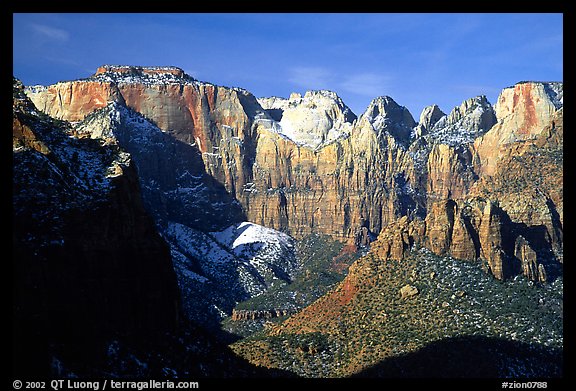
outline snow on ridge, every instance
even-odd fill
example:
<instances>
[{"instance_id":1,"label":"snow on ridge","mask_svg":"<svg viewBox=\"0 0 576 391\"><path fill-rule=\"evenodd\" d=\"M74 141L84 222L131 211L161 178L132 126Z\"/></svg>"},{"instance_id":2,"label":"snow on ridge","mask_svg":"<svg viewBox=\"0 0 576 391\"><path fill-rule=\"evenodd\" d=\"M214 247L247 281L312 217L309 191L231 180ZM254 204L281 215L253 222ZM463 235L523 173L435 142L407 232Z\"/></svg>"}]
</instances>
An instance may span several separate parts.
<instances>
[{"instance_id":1,"label":"snow on ridge","mask_svg":"<svg viewBox=\"0 0 576 391\"><path fill-rule=\"evenodd\" d=\"M116 69L119 70L133 70L131 69L145 71L149 70L156 71L170 71L185 72L181 68L174 66L142 66L124 65L120 65L106 64L99 67L108 71L112 71Z\"/></svg>"},{"instance_id":2,"label":"snow on ridge","mask_svg":"<svg viewBox=\"0 0 576 391\"><path fill-rule=\"evenodd\" d=\"M336 126L332 127L325 132L325 134L315 134L316 129L295 129L294 125L289 121L284 120L279 122L271 119L257 119L256 122L265 126L270 131L277 134L283 138L299 146L311 149L316 151L334 143L345 139L350 136L352 126L348 126L344 125L343 129Z\"/></svg>"},{"instance_id":3,"label":"snow on ridge","mask_svg":"<svg viewBox=\"0 0 576 391\"><path fill-rule=\"evenodd\" d=\"M284 233L249 222L244 222L232 225L221 231L216 232L204 233L175 222L168 222L166 228L162 230L163 235L170 244L173 250L185 256L191 256L199 260L204 272L214 277L219 274L218 269L222 272L229 267L234 267L244 263L256 265L287 261L286 270L289 275L295 266L294 245L294 239Z\"/></svg>"},{"instance_id":4,"label":"snow on ridge","mask_svg":"<svg viewBox=\"0 0 576 391\"><path fill-rule=\"evenodd\" d=\"M210 233L214 238L225 246L234 250L242 245L256 243L277 243L289 247L293 247L293 239L289 236L281 232L250 222L243 222L231 226L222 231Z\"/></svg>"},{"instance_id":5,"label":"snow on ridge","mask_svg":"<svg viewBox=\"0 0 576 391\"><path fill-rule=\"evenodd\" d=\"M138 75L119 73L103 73L101 74L97 74L85 79L77 80L80 81L91 81L106 82L124 84L133 84L156 85L181 84L195 84L196 80L189 76L183 77L179 77L169 73L163 74L136 74Z\"/></svg>"},{"instance_id":6,"label":"snow on ridge","mask_svg":"<svg viewBox=\"0 0 576 391\"><path fill-rule=\"evenodd\" d=\"M465 100L461 105L456 107L448 114L441 117L427 132L426 137L433 140L437 143L453 146L459 146L471 143L476 139L488 131L496 122L496 117L493 107L484 95L481 95Z\"/></svg>"},{"instance_id":7,"label":"snow on ridge","mask_svg":"<svg viewBox=\"0 0 576 391\"><path fill-rule=\"evenodd\" d=\"M209 236L180 223L172 222L168 222L166 229L163 230L163 234L168 240L172 247L176 249L181 253L205 261L201 263L203 271L210 275L214 273L213 267L219 264L234 263L234 256L227 251Z\"/></svg>"},{"instance_id":8,"label":"snow on ridge","mask_svg":"<svg viewBox=\"0 0 576 391\"><path fill-rule=\"evenodd\" d=\"M48 87L43 85L30 85L32 86L27 86L23 89L27 92L33 93L37 93L45 91L49 88Z\"/></svg>"},{"instance_id":9,"label":"snow on ridge","mask_svg":"<svg viewBox=\"0 0 576 391\"><path fill-rule=\"evenodd\" d=\"M294 240L288 235L253 223L245 222L235 224L217 232L205 233L176 222L169 222L159 230L170 246L174 267L177 273L179 286L184 294L184 301L190 308L198 298L193 292L202 287L211 293L204 299L209 303L216 304L225 302L231 306L242 300L259 295L272 286L289 282L299 265L296 258Z\"/></svg>"},{"instance_id":10,"label":"snow on ridge","mask_svg":"<svg viewBox=\"0 0 576 391\"><path fill-rule=\"evenodd\" d=\"M317 150L347 137L351 134L352 129L356 116L344 103L335 92L324 90L306 91L304 96L298 93L292 93L288 99L277 97L258 98L259 104L275 119L263 118L258 118L257 121L267 127L271 131L294 143L299 146Z\"/></svg>"},{"instance_id":11,"label":"snow on ridge","mask_svg":"<svg viewBox=\"0 0 576 391\"><path fill-rule=\"evenodd\" d=\"M543 84L546 91L551 101L558 110L563 106L563 82L545 82L541 84Z\"/></svg>"}]
</instances>

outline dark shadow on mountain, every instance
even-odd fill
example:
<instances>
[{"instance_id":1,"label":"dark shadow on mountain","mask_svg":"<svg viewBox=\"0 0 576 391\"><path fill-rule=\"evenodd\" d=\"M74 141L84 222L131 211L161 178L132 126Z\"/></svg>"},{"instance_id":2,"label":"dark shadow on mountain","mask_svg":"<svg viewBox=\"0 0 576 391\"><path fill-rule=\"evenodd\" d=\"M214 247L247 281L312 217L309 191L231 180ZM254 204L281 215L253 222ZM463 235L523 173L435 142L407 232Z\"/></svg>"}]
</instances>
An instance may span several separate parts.
<instances>
[{"instance_id":1,"label":"dark shadow on mountain","mask_svg":"<svg viewBox=\"0 0 576 391\"><path fill-rule=\"evenodd\" d=\"M522 274L522 261L515 256L514 251L515 244L518 237L522 236L529 242L531 247L536 251L538 263L543 265L546 271L547 282L552 282L563 275L563 266L556 256L551 242L554 235L562 242L562 230L556 210L554 206L551 202L546 202L551 213L554 232L549 232L548 228L544 225L529 225L512 221L507 212L500 208L497 209L502 219L502 246L504 253L508 256L510 264L509 263L507 275L512 276Z\"/></svg>"},{"instance_id":2,"label":"dark shadow on mountain","mask_svg":"<svg viewBox=\"0 0 576 391\"><path fill-rule=\"evenodd\" d=\"M397 212L399 216L409 216L413 218L416 217L423 219L426 217L425 208L421 208L420 206L422 202L418 199L422 197L417 193L413 191L410 191L404 172L394 175L394 189L396 198Z\"/></svg>"},{"instance_id":3,"label":"dark shadow on mountain","mask_svg":"<svg viewBox=\"0 0 576 391\"><path fill-rule=\"evenodd\" d=\"M558 378L563 376L563 350L532 345L520 342L502 339L477 336L463 336L443 339L429 344L419 350L387 359L353 376L362 378L371 377L396 378L512 378L516 379L525 378Z\"/></svg>"},{"instance_id":4,"label":"dark shadow on mountain","mask_svg":"<svg viewBox=\"0 0 576 391\"><path fill-rule=\"evenodd\" d=\"M237 254L240 254L240 257L245 259L244 254L251 254L261 250L264 246L264 242L249 242L251 243L246 243L236 246L233 251Z\"/></svg>"},{"instance_id":5,"label":"dark shadow on mountain","mask_svg":"<svg viewBox=\"0 0 576 391\"><path fill-rule=\"evenodd\" d=\"M284 110L277 108L273 108L271 109L266 109L266 111L270 116L270 117L276 121L280 122L283 116L283 112Z\"/></svg>"},{"instance_id":6,"label":"dark shadow on mountain","mask_svg":"<svg viewBox=\"0 0 576 391\"><path fill-rule=\"evenodd\" d=\"M173 221L201 231L217 231L234 223L245 221L246 217L240 204L218 179L206 172L201 152L194 146L181 141L170 134L159 130L150 132L146 139L139 138L130 124L121 123L114 130L114 135L118 140L120 146L129 153L136 165L142 188L142 195L146 209L153 215L157 224L167 221ZM127 109L131 116L142 116L132 110Z\"/></svg>"},{"instance_id":7,"label":"dark shadow on mountain","mask_svg":"<svg viewBox=\"0 0 576 391\"><path fill-rule=\"evenodd\" d=\"M289 372L263 370L236 356L230 348L193 322L184 319L181 299L168 245L158 233L153 220L143 204L140 183L133 164L122 168L122 174L111 177L109 185L99 193L91 186L77 186L77 155L81 154L103 163L94 167L95 175L106 176L107 157L116 158L114 146L101 147L95 139L77 139L71 154L58 152L59 148L72 148L62 140L68 140L65 124L48 118L29 115L21 122L30 127L28 139L22 136L22 143L32 144L39 137L52 152L47 156L32 147L13 155L12 202L12 313L11 363L12 377L23 379L58 378L200 378L292 376ZM223 219L235 216L234 201L205 171L190 145L169 141L174 154L148 163L166 168L181 167L171 161L182 148L186 150L188 162L196 164L174 173L152 169L157 180L173 181L171 190L203 183L207 192L216 191L223 207L230 209L232 214L219 216ZM142 143L140 157L160 152L148 143ZM166 137L159 131L154 141ZM216 225L219 221L207 220Z\"/></svg>"},{"instance_id":8,"label":"dark shadow on mountain","mask_svg":"<svg viewBox=\"0 0 576 391\"><path fill-rule=\"evenodd\" d=\"M268 263L268 267L272 270L274 274L277 278L286 282L289 284L292 282L292 278L290 277L288 273L287 273L279 267L278 266L271 263Z\"/></svg>"},{"instance_id":9,"label":"dark shadow on mountain","mask_svg":"<svg viewBox=\"0 0 576 391\"><path fill-rule=\"evenodd\" d=\"M84 329L77 329L73 334L54 337L32 327L16 330L14 334L14 347L12 365L12 375L17 378L101 378L112 377L120 379L188 379L192 377L195 381L202 379L253 378L293 378L298 376L287 370L271 369L253 365L245 359L234 354L224 339L193 324L180 324L180 331L163 333L161 329L149 334L153 338L146 339L144 334L116 333L103 334ZM157 337L162 332L162 338Z\"/></svg>"},{"instance_id":10,"label":"dark shadow on mountain","mask_svg":"<svg viewBox=\"0 0 576 391\"><path fill-rule=\"evenodd\" d=\"M145 119L138 113L128 108L123 108L127 120L123 121L113 128L113 133L121 147L129 153L137 168L144 206L152 216L161 234L165 233L169 223L177 223L204 233L219 231L236 224L235 236L240 236L249 226L238 227L238 223L248 220L241 205L235 198L234 190L228 191L224 185L224 178L218 178L220 170L213 170L212 175L207 171L203 158L210 164L222 164L215 155L203 156L196 146L180 141L171 134L152 126L143 130L131 125L130 118L136 118L141 125ZM201 265L206 259L198 259L183 248L178 248L174 240L167 239L188 261L173 259L178 276L186 316L217 332L222 311L229 316L235 304L250 297L234 264L218 265L218 273L204 270ZM222 246L222 251L233 254L238 260L245 263L245 269L262 287L268 284L244 254L256 253L265 243L258 242L239 245L232 251ZM241 103L255 113L259 106L255 98L245 97ZM190 280L187 270L207 279L203 281ZM246 156L253 156L249 146L246 142ZM249 158L242 164L253 164Z\"/></svg>"}]
</instances>

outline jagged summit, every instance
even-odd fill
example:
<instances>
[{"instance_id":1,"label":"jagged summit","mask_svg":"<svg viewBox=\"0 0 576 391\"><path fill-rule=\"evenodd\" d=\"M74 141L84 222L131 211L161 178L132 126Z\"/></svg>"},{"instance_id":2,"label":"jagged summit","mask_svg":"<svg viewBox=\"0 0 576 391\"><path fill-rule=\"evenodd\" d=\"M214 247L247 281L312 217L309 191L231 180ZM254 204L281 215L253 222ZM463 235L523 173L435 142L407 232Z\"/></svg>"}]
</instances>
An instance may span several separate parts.
<instances>
[{"instance_id":1,"label":"jagged summit","mask_svg":"<svg viewBox=\"0 0 576 391\"><path fill-rule=\"evenodd\" d=\"M264 98L259 98L258 101L276 123L274 128L277 132L299 145L314 149L318 149L342 138L349 137L353 124L357 117L335 92L324 90L306 91L304 96L298 93L292 93L288 99L276 97Z\"/></svg>"},{"instance_id":2,"label":"jagged summit","mask_svg":"<svg viewBox=\"0 0 576 391\"><path fill-rule=\"evenodd\" d=\"M377 118L379 115L398 123L402 123L408 126L415 126L416 124L411 114L407 108L398 104L394 99L388 96L381 96L373 99L363 115L373 119Z\"/></svg>"},{"instance_id":3,"label":"jagged summit","mask_svg":"<svg viewBox=\"0 0 576 391\"><path fill-rule=\"evenodd\" d=\"M258 98L258 101L265 110L276 109L280 109L293 108L299 104L303 104L313 109L318 107L318 104L329 105L334 105L341 111L345 118L346 122L352 123L357 117L347 105L343 101L336 92L328 90L310 90L305 92L304 97L302 94L295 92L291 93L288 99L276 96Z\"/></svg>"},{"instance_id":4,"label":"jagged summit","mask_svg":"<svg viewBox=\"0 0 576 391\"><path fill-rule=\"evenodd\" d=\"M555 110L542 83L525 83L502 92L504 101L499 106L502 116L496 116L501 125L495 126L494 110L486 98L481 95L467 100L447 114L434 105L420 117L421 125L426 124L426 131L417 135L416 122L408 110L389 97L383 96L374 99L364 114L357 120L335 92L321 90L292 95L288 98L259 98L224 87L201 84L173 84L151 89L145 84L62 82L43 91L26 91L40 110L60 119L80 121L89 113L106 105L108 101L115 100L147 117L164 132L200 154L197 164L234 196L245 209L248 221L302 235L313 230L328 232L347 238L352 237L356 226L364 225L376 233L397 215L414 210L425 210L427 201L450 195L456 197L465 194L479 173L495 171L501 144L535 137L550 119ZM397 189L401 202L387 198L389 189ZM331 218L334 213L342 219ZM321 193L323 202L318 202Z\"/></svg>"},{"instance_id":5,"label":"jagged summit","mask_svg":"<svg viewBox=\"0 0 576 391\"><path fill-rule=\"evenodd\" d=\"M373 99L364 113L361 117L362 120L367 120L378 134L388 133L400 142L406 142L410 137L412 130L417 124L412 115L406 107L400 105L392 98L388 96L381 96Z\"/></svg>"},{"instance_id":6,"label":"jagged summit","mask_svg":"<svg viewBox=\"0 0 576 391\"><path fill-rule=\"evenodd\" d=\"M446 115L439 107L438 105L434 104L424 108L420 115L419 123L417 125L414 129L414 137L420 137L427 133L440 119Z\"/></svg>"},{"instance_id":7,"label":"jagged summit","mask_svg":"<svg viewBox=\"0 0 576 391\"><path fill-rule=\"evenodd\" d=\"M438 105L434 104L424 108L420 116L419 124L423 125L427 129L431 129L436 123L439 119L446 115L439 107Z\"/></svg>"},{"instance_id":8,"label":"jagged summit","mask_svg":"<svg viewBox=\"0 0 576 391\"><path fill-rule=\"evenodd\" d=\"M429 136L437 142L440 143L453 146L465 144L472 142L477 138L488 131L496 122L496 115L492 106L484 94L464 101L461 105L454 108L449 114L442 117L428 130Z\"/></svg>"},{"instance_id":9,"label":"jagged summit","mask_svg":"<svg viewBox=\"0 0 576 391\"><path fill-rule=\"evenodd\" d=\"M14 79L13 173L15 266L25 265L15 279L26 293L16 307L27 329L21 341L53 327L45 343L58 344L57 335L70 331L86 342L114 321L130 335L135 328L159 330L171 360L188 369L192 361L209 368L211 351L202 344L179 346L163 333L179 318L183 330L196 340L197 335L187 324L199 324L229 340L220 330L222 318L239 309L237 302L252 299L242 310L263 310L274 297L273 313L293 308L283 303L310 303L308 292L318 292L315 281L329 281L329 294L297 314L281 312L290 319L235 319L234 331L254 335L232 348L240 356L260 366L286 369L305 376L345 377L443 339L464 335L485 336L562 348L563 206L563 161L562 84L525 82L503 90L496 109L483 95L468 99L446 114L436 105L427 106L416 121L410 112L387 95L375 98L358 119L334 92L324 90L290 94L290 98L256 98L248 92L194 81L178 67L141 67L103 65L92 77L26 90ZM170 361L145 347L147 356L126 361L112 354L106 373L132 375L135 371L114 372L118 366L132 365L179 376L196 373L171 371ZM332 283L331 269L348 270L345 281ZM27 353L21 362L31 357L60 366L58 361ZM113 351L106 340L97 352ZM43 281L57 288L39 290ZM325 235L345 246L319 239ZM497 284L483 272L505 281ZM349 267L352 257L366 253Z\"/></svg>"}]
</instances>

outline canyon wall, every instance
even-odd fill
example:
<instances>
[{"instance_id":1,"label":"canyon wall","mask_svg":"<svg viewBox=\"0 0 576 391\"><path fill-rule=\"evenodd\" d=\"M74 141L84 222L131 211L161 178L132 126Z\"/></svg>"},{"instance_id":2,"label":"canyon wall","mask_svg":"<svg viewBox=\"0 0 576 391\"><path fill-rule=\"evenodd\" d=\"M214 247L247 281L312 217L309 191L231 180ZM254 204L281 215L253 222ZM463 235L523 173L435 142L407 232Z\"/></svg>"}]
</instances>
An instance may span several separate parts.
<instances>
[{"instance_id":1,"label":"canyon wall","mask_svg":"<svg viewBox=\"0 0 576 391\"><path fill-rule=\"evenodd\" d=\"M111 101L130 107L157 124L167 136L198 152L206 174L222 185L231 197L239 202L246 218L250 221L286 232L298 239L312 232L327 233L338 239L359 242L360 237L374 236L403 216L424 222L426 230L423 242L438 254L446 253L462 259L483 259L492 273L501 279L522 270L522 261L514 254L528 254L523 250L514 251L516 241L521 235L537 253L542 267L557 268L562 259L563 196L562 191L562 83L523 82L502 91L494 108L483 95L469 99L445 114L435 105L425 108L417 124L407 109L386 96L375 98L363 114L357 118L332 91L310 91L303 96L295 93L289 98L256 98L246 90L216 86L194 80L176 67L155 68L103 66L91 78L41 87L30 87L26 93L40 109L55 118L77 121ZM536 266L524 268L535 278ZM546 168L546 175L536 175L542 167Z\"/></svg>"}]
</instances>

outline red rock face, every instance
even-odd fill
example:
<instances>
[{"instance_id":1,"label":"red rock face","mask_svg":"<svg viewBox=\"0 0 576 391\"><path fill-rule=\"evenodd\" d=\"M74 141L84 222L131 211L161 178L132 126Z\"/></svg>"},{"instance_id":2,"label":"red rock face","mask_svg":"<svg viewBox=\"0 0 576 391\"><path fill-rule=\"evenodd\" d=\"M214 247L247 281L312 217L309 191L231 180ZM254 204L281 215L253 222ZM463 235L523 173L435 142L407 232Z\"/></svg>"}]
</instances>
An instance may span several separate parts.
<instances>
[{"instance_id":1,"label":"red rock face","mask_svg":"<svg viewBox=\"0 0 576 391\"><path fill-rule=\"evenodd\" d=\"M81 119L110 100L118 100L154 121L158 126L179 141L193 146L200 151L206 172L220 182L242 205L248 220L273 228L285 231L298 239L312 232L321 232L343 240L353 239L361 227L373 233L383 232L387 226L394 226L399 217L408 213L407 203L417 204L429 214L426 219L427 243L435 253L452 255L464 259L475 259L481 255L477 237L482 219L482 211L467 217L463 215L464 202L471 193L499 203L512 221L530 226L544 225L549 239L530 238L559 244L561 240L562 209L561 176L554 167L556 182L547 186L544 196L527 196L537 191L511 191L516 196L505 196L499 189L514 181L514 170L521 172L533 159L521 164L518 157L526 158L526 149L518 147L522 142L540 142L537 148L547 148L539 135L555 118L556 108L543 83L521 83L501 91L496 110L498 123L466 148L436 143L428 147L414 142L407 150L390 134L376 132L370 121L363 117L358 120L349 138L316 150L302 147L284 138L254 118L260 107L253 96L240 90L185 80L165 82L138 82L129 77L123 82L101 82L112 73L154 78L159 75L178 78L184 75L178 68L100 67L97 73L101 79L61 83L29 94L42 110L53 116L74 121ZM385 255L400 258L409 246L402 233L390 236ZM561 140L556 128L561 129L561 115L547 137ZM438 207L449 200L456 203L452 211ZM427 148L426 153L418 165L413 157ZM542 156L535 158L542 167L551 167ZM406 190L416 190L420 195L406 197ZM517 203L519 192L527 202Z\"/></svg>"},{"instance_id":2,"label":"red rock face","mask_svg":"<svg viewBox=\"0 0 576 391\"><path fill-rule=\"evenodd\" d=\"M452 200L446 200L433 203L426 218L426 225L425 246L438 255L442 255L449 254L458 259L477 260L479 249L479 245L475 243L473 237L477 235L477 229L472 225L470 217L465 215L469 211L463 212L462 207Z\"/></svg>"},{"instance_id":3,"label":"red rock face","mask_svg":"<svg viewBox=\"0 0 576 391\"><path fill-rule=\"evenodd\" d=\"M201 152L206 170L243 204L248 220L274 228L284 230L298 238L316 230L343 239L354 237L359 227L365 225L373 232L377 232L402 212L394 191L389 198L383 189L395 187L396 173L402 173L406 181L414 180L413 168L404 151L389 135L381 146L370 124L365 121L354 140L330 145L318 151L299 147L261 126L253 127L254 110L262 110L252 96L239 90L198 83L164 83L134 82L129 78L124 82L82 81L59 83L42 91L28 93L42 110L54 117L75 121L81 119L110 100L119 100L152 120L162 129L180 141L195 146ZM148 71L127 67L101 67L96 78L104 80L111 72L122 74ZM245 191L248 183L256 191ZM68 96L63 102L59 96Z\"/></svg>"},{"instance_id":4,"label":"red rock face","mask_svg":"<svg viewBox=\"0 0 576 391\"><path fill-rule=\"evenodd\" d=\"M457 213L455 217L450 246L450 252L452 256L458 259L469 260L476 260L478 256L478 250L477 246L474 242L473 235L465 219L462 215Z\"/></svg>"},{"instance_id":5,"label":"red rock face","mask_svg":"<svg viewBox=\"0 0 576 391\"><path fill-rule=\"evenodd\" d=\"M532 84L527 83L522 85L521 86L520 93L523 99L524 103L524 107L519 109L524 111L524 121L522 125L519 130L519 133L525 135L530 134L530 130L538 126L538 119L536 113L535 104L535 100L540 100L537 96L532 98ZM516 107L516 101L519 93L515 91L514 100Z\"/></svg>"},{"instance_id":6,"label":"red rock face","mask_svg":"<svg viewBox=\"0 0 576 391\"><path fill-rule=\"evenodd\" d=\"M239 97L244 93L236 90L207 84L191 83L118 83L87 80L82 81L62 82L40 91L27 93L38 108L53 117L74 122L84 119L90 113L105 106L111 100L120 101L153 121L163 130L174 136L177 140L196 146L201 153L205 163L206 171L226 186L227 190L241 198L242 188L250 179L250 172L244 168L244 157L254 152L244 150L232 142L235 138L241 145L251 134L252 122L245 111L242 100L257 106L254 96ZM131 68L113 69L121 73L137 72L150 73L162 73L162 69L135 71ZM180 71L168 69L169 74L180 75ZM221 153L220 148L229 146L225 153ZM99 72L109 72L104 67ZM228 145L220 145L223 141Z\"/></svg>"},{"instance_id":7,"label":"red rock face","mask_svg":"<svg viewBox=\"0 0 576 391\"><path fill-rule=\"evenodd\" d=\"M502 232L501 230L502 220L496 208L491 202L487 202L482 215L482 218L478 233L481 246L481 257L487 261L489 266L490 271L497 279L504 279L505 275L504 253L502 246Z\"/></svg>"},{"instance_id":8,"label":"red rock face","mask_svg":"<svg viewBox=\"0 0 576 391\"><path fill-rule=\"evenodd\" d=\"M108 83L94 82L85 82L79 83L67 82L49 86L46 90L42 92L42 99L32 99L37 108L55 118L62 119L73 122L82 120L88 114L96 110L106 106L111 98L117 96L117 89L112 85Z\"/></svg>"},{"instance_id":9,"label":"red rock face","mask_svg":"<svg viewBox=\"0 0 576 391\"><path fill-rule=\"evenodd\" d=\"M371 244L371 252L382 260L390 259L397 260L402 260L407 252L409 252L414 245L423 241L426 228L425 222L417 219L410 221L406 215L391 224L387 225L385 229L379 234L377 240Z\"/></svg>"},{"instance_id":10,"label":"red rock face","mask_svg":"<svg viewBox=\"0 0 576 391\"><path fill-rule=\"evenodd\" d=\"M518 84L512 87L504 89L499 96L496 111L498 122L492 129L483 136L475 140L474 144L475 158L475 172L486 175L493 175L500 155L500 149L504 146L514 142L527 140L535 137L548 125L557 109L546 90L545 84L528 82Z\"/></svg>"},{"instance_id":11,"label":"red rock face","mask_svg":"<svg viewBox=\"0 0 576 391\"><path fill-rule=\"evenodd\" d=\"M471 156L470 152L466 150L462 151L455 147L442 144L435 144L428 156L427 167L428 174L427 183L427 197L429 204L439 200L458 199L464 196L475 180L472 172L468 167L471 161Z\"/></svg>"}]
</instances>

